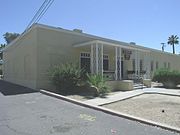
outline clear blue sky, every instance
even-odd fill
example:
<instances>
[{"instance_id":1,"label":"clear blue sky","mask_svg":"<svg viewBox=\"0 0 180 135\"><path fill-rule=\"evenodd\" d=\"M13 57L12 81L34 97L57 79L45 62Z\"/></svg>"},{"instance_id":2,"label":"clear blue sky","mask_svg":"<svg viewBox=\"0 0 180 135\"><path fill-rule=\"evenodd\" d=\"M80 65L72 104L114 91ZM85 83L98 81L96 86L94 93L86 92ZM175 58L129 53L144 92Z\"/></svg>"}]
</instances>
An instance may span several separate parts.
<instances>
[{"instance_id":1,"label":"clear blue sky","mask_svg":"<svg viewBox=\"0 0 180 135\"><path fill-rule=\"evenodd\" d=\"M180 36L180 0L55 0L54 2L47 12L39 22L45 24L72 30L72 29L77 28L82 29L86 33L113 39L121 41L129 42L133 41L140 45L148 47L157 49L161 49L160 42L167 42L168 37L173 34ZM19 33L23 32L27 25L30 21L36 12L44 1L45 0L0 0L0 44L5 42L2 35L6 32L15 32ZM172 52L172 47L167 44L165 50ZM178 54L180 51L180 45L175 47Z\"/></svg>"}]
</instances>

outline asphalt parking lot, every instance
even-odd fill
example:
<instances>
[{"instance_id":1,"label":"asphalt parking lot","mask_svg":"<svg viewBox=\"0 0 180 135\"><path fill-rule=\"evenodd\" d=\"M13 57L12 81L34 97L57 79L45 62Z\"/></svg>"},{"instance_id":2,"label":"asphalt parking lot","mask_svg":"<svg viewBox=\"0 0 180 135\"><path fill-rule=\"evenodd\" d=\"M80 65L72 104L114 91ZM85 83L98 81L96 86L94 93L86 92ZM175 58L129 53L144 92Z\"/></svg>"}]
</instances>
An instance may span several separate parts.
<instances>
[{"instance_id":1,"label":"asphalt parking lot","mask_svg":"<svg viewBox=\"0 0 180 135\"><path fill-rule=\"evenodd\" d=\"M58 99L44 95L38 92L32 91L30 89L18 86L10 87L9 86L14 84L9 84L0 80L0 135L62 135L109 135L113 134L118 135L135 135L133 134L142 135L176 135L179 133L175 133L163 129L139 123L139 122L129 120L119 117L110 115L103 112L91 109L77 105ZM17 90L18 92L14 92Z\"/></svg>"}]
</instances>

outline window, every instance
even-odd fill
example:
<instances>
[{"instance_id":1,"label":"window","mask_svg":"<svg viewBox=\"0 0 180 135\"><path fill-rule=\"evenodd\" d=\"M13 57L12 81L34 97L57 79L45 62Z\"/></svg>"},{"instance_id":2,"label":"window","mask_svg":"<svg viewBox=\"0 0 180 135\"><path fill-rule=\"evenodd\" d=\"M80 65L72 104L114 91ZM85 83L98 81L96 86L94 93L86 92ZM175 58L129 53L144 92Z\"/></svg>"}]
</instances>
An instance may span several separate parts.
<instances>
[{"instance_id":1,"label":"window","mask_svg":"<svg viewBox=\"0 0 180 135\"><path fill-rule=\"evenodd\" d=\"M156 60L156 69L160 68L159 67L159 64Z\"/></svg>"},{"instance_id":2,"label":"window","mask_svg":"<svg viewBox=\"0 0 180 135\"><path fill-rule=\"evenodd\" d=\"M103 55L103 70L109 70L109 59L108 55Z\"/></svg>"},{"instance_id":3,"label":"window","mask_svg":"<svg viewBox=\"0 0 180 135\"><path fill-rule=\"evenodd\" d=\"M151 61L151 71L155 70L154 69L154 63L155 62Z\"/></svg>"},{"instance_id":4,"label":"window","mask_svg":"<svg viewBox=\"0 0 180 135\"><path fill-rule=\"evenodd\" d=\"M90 53L81 53L80 58L80 63L81 69L84 69L85 71L90 73Z\"/></svg>"},{"instance_id":5,"label":"window","mask_svg":"<svg viewBox=\"0 0 180 135\"><path fill-rule=\"evenodd\" d=\"M91 69L90 71L91 59L90 61L91 57L90 59L90 53L81 53L80 58L80 63L81 69L84 69L85 71L90 73ZM109 59L108 55L103 55L103 70L109 70Z\"/></svg>"}]
</instances>

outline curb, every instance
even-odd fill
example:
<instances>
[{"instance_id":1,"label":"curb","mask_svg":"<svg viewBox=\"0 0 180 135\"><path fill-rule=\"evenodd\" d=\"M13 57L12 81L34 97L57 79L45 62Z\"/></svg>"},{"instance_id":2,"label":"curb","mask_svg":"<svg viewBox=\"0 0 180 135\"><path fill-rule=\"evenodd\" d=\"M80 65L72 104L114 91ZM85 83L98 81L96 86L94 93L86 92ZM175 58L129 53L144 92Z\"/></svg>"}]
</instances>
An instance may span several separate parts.
<instances>
[{"instance_id":1,"label":"curb","mask_svg":"<svg viewBox=\"0 0 180 135\"><path fill-rule=\"evenodd\" d=\"M175 132L180 133L180 128L173 127L165 124L163 124L149 120L144 119L130 115L122 113L108 109L100 106L96 106L89 104L73 99L57 94L44 90L40 90L40 93L53 97L64 100L65 101L67 101L75 104L80 105L84 107L87 107L95 110L104 112L105 113L120 117L135 121L137 121L141 123L153 126L159 127L163 129L168 130Z\"/></svg>"},{"instance_id":2,"label":"curb","mask_svg":"<svg viewBox=\"0 0 180 135\"><path fill-rule=\"evenodd\" d=\"M135 97L145 94L143 93L139 93L139 94L131 96L132 97L127 97L119 100L117 101L109 102L98 105L99 106L107 105L113 103L114 103L125 100Z\"/></svg>"},{"instance_id":3,"label":"curb","mask_svg":"<svg viewBox=\"0 0 180 135\"><path fill-rule=\"evenodd\" d=\"M99 104L95 104L95 106L101 106L109 104L114 103L125 100L138 96L145 94L157 94L164 95L173 96L180 97L180 95L175 94L171 93L167 93L152 91L142 91L142 92L135 95L123 98L118 100L112 101L108 101L104 103ZM84 103L89 104L89 103L85 101ZM93 104L92 102L91 104Z\"/></svg>"}]
</instances>

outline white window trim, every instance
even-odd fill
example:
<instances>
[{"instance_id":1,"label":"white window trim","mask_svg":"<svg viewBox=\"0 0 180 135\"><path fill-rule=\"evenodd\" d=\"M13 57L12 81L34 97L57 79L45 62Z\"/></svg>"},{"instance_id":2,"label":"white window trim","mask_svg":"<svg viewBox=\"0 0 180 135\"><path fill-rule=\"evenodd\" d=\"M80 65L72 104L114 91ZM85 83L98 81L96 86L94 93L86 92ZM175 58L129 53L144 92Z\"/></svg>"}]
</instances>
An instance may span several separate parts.
<instances>
[{"instance_id":1,"label":"white window trim","mask_svg":"<svg viewBox=\"0 0 180 135\"><path fill-rule=\"evenodd\" d=\"M80 58L91 58L91 56L90 52L81 52L80 55ZM90 56L83 56L81 54L86 54Z\"/></svg>"},{"instance_id":2,"label":"white window trim","mask_svg":"<svg viewBox=\"0 0 180 135\"><path fill-rule=\"evenodd\" d=\"M90 62L91 60L91 53L89 52L80 52L80 57L79 60L80 58L79 62L80 60L79 67L81 67L81 58L90 58ZM109 55L110 54L103 54L103 60L108 60L108 71L110 68ZM82 56L81 54L88 54L90 56ZM104 56L106 57L108 58L104 58Z\"/></svg>"}]
</instances>

